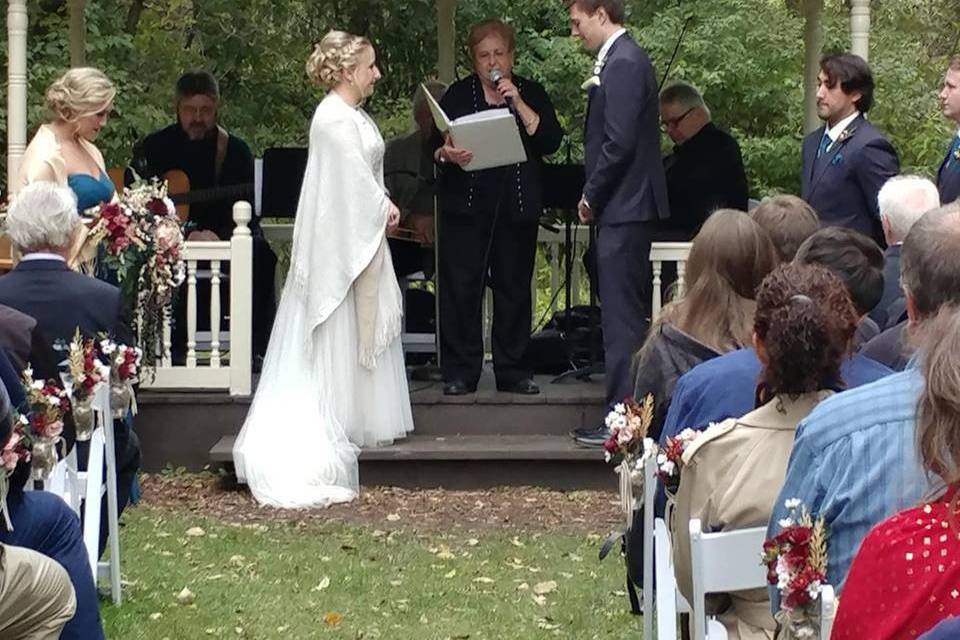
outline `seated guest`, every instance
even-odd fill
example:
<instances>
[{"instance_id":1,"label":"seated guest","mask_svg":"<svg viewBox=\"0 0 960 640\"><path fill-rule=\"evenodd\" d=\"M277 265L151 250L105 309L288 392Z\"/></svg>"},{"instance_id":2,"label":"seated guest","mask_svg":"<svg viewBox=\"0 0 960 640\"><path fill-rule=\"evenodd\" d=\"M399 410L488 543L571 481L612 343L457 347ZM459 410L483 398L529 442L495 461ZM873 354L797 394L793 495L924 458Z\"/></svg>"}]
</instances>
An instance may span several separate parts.
<instances>
[{"instance_id":1,"label":"seated guest","mask_svg":"<svg viewBox=\"0 0 960 640\"><path fill-rule=\"evenodd\" d=\"M773 242L781 262L791 262L802 243L819 229L819 219L812 207L799 197L787 194L779 194L764 199L750 214L754 221L767 231Z\"/></svg>"},{"instance_id":2,"label":"seated guest","mask_svg":"<svg viewBox=\"0 0 960 640\"><path fill-rule=\"evenodd\" d=\"M903 320L868 341L861 349L859 353L864 357L868 358L880 363L894 371L902 371L907 367L910 355L908 347L907 320Z\"/></svg>"},{"instance_id":3,"label":"seated guest","mask_svg":"<svg viewBox=\"0 0 960 640\"><path fill-rule=\"evenodd\" d=\"M918 638L920 640L954 640L960 636L960 617L951 617L941 622L928 632Z\"/></svg>"},{"instance_id":4,"label":"seated guest","mask_svg":"<svg viewBox=\"0 0 960 640\"><path fill-rule=\"evenodd\" d=\"M699 91L688 82L675 82L664 88L659 97L661 126L675 145L671 154L663 159L671 217L660 225L662 233L657 236L680 241L691 241L712 212L720 208L729 208L746 211L748 204L748 186L739 145L731 135L715 126L711 119L711 113Z\"/></svg>"},{"instance_id":5,"label":"seated guest","mask_svg":"<svg viewBox=\"0 0 960 640\"><path fill-rule=\"evenodd\" d=\"M10 574L0 576L0 637L24 637L61 638L65 640L101 640L104 636L100 620L98 597L82 535L80 521L76 513L58 496L44 491L24 491L23 487L29 473L29 464L21 462L10 479L10 486L6 501L12 529L8 531L0 520L0 544L31 550L53 560L59 571L65 570L68 578L70 610L63 609L57 633L53 635L27 636L7 635L4 623L16 612L6 609L6 597L4 585ZM4 383L0 386L0 443L7 444L13 429L12 399L24 399L24 392L18 378L7 375L12 369L4 353L0 350L0 374ZM62 594L50 592L49 596L63 608L66 604ZM40 576L41 583L52 589L49 572L45 569L45 575ZM59 626L64 629L59 635Z\"/></svg>"},{"instance_id":6,"label":"seated guest","mask_svg":"<svg viewBox=\"0 0 960 640\"><path fill-rule=\"evenodd\" d=\"M134 344L133 336L122 316L123 306L119 289L112 285L71 271L66 263L73 237L80 224L75 197L69 189L45 182L37 182L22 189L9 209L6 220L6 231L14 246L24 256L14 270L0 278L0 302L34 318L40 331L52 344L58 340L70 342L78 328L85 337L95 337L104 332L123 344ZM139 440L125 421L115 421L115 453L117 464L118 505L121 512L126 505L140 461ZM102 553L107 537L106 507L104 506L100 540ZM86 451L80 448L78 454L81 465L85 465Z\"/></svg>"},{"instance_id":7,"label":"seated guest","mask_svg":"<svg viewBox=\"0 0 960 640\"><path fill-rule=\"evenodd\" d=\"M758 408L740 418L730 419L710 427L684 451L675 511L671 520L676 578L680 591L689 601L693 595L688 524L691 519L700 519L705 531L728 531L765 525L784 477L797 425L820 401L831 395L840 384L840 368L858 320L842 281L823 267L795 263L779 267L764 280L757 294L757 307L754 322L754 342L763 366ZM711 600L731 638L772 639L777 624L771 615L765 588L711 596Z\"/></svg>"},{"instance_id":8,"label":"seated guest","mask_svg":"<svg viewBox=\"0 0 960 640\"><path fill-rule=\"evenodd\" d=\"M915 506L930 489L930 481L918 461L915 431L918 405L925 381L915 362L904 371L825 400L799 427L783 489L771 517L770 536L779 532L778 521L786 516L785 500L797 498L807 506L814 518L824 517L829 534L827 582L835 587L843 600L844 583L853 557L870 528L902 509ZM928 320L936 316L943 306L960 304L960 262L943 258L960 252L960 205L951 205L929 212L916 222L902 245L901 276L912 334L922 338Z\"/></svg>"},{"instance_id":9,"label":"seated guest","mask_svg":"<svg viewBox=\"0 0 960 640\"><path fill-rule=\"evenodd\" d=\"M853 345L855 350L880 333L879 328L867 315L877 304L883 293L883 275L884 259L882 250L874 241L857 231L840 227L826 227L812 236L798 249L796 261L809 264L819 264L828 268L841 278L845 283L854 305L861 317Z\"/></svg>"},{"instance_id":10,"label":"seated guest","mask_svg":"<svg viewBox=\"0 0 960 640\"><path fill-rule=\"evenodd\" d=\"M927 179L916 176L895 176L887 181L881 189L878 195L880 217L887 247L884 253L884 285L882 297L875 307L870 311L869 316L881 329L885 329L899 322L895 309L903 306L894 304L903 299L899 278L900 268L900 254L902 243L914 223L925 213L940 206L939 194L935 185Z\"/></svg>"},{"instance_id":11,"label":"seated guest","mask_svg":"<svg viewBox=\"0 0 960 640\"><path fill-rule=\"evenodd\" d=\"M756 387L762 366L754 350L749 348L735 351L699 365L680 378L675 388L672 402L660 437L661 442L687 428L701 429L711 423L745 414L756 406ZM879 248L862 234L838 227L830 227L814 233L798 250L795 262L825 266L844 282L856 310L862 317L874 305L882 291L882 275L877 260L883 260ZM842 381L848 389L888 376L892 371L858 353L844 359L841 368Z\"/></svg>"},{"instance_id":12,"label":"seated guest","mask_svg":"<svg viewBox=\"0 0 960 640\"><path fill-rule=\"evenodd\" d=\"M960 356L960 314L954 305L943 308L924 333L918 367L922 380L915 434L921 467L928 476L946 484L926 504L903 511L874 527L860 545L846 581L831 638L839 640L861 639L886 640L917 637L947 617L960 615L960 600L957 589L960 584L960 566L955 559L960 553L960 525L957 493L960 483L960 380L957 373Z\"/></svg>"},{"instance_id":13,"label":"seated guest","mask_svg":"<svg viewBox=\"0 0 960 640\"><path fill-rule=\"evenodd\" d=\"M61 634L66 623L73 617L76 607L74 592L64 568L50 558L34 551L19 547L0 544L0 637L10 640L28 639L33 640L56 640L65 636Z\"/></svg>"},{"instance_id":14,"label":"seated guest","mask_svg":"<svg viewBox=\"0 0 960 640\"><path fill-rule=\"evenodd\" d=\"M753 316L756 305L754 293L762 280L777 264L776 252L766 232L743 212L726 209L712 214L695 237L687 262L684 294L679 300L665 306L651 328L639 353L634 395L639 401L651 392L654 397L654 417L649 436L657 439L669 406L676 379L694 366L726 352L746 346L751 340ZM582 436L577 438L577 443L589 445L602 442L608 435L605 428L596 437Z\"/></svg>"}]
</instances>

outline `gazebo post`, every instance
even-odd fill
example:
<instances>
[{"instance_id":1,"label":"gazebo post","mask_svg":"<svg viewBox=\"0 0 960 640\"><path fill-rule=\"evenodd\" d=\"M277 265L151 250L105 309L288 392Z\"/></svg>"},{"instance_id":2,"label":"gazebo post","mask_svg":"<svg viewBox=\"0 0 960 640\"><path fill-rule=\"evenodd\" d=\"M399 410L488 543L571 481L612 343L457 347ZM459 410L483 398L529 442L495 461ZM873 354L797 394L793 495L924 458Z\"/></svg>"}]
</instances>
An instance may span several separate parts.
<instances>
[{"instance_id":1,"label":"gazebo post","mask_svg":"<svg viewBox=\"0 0 960 640\"><path fill-rule=\"evenodd\" d=\"M823 45L822 15L824 4L823 0L803 0L804 26L804 132L809 133L820 127L820 122L816 108L817 79L819 71L819 62Z\"/></svg>"},{"instance_id":2,"label":"gazebo post","mask_svg":"<svg viewBox=\"0 0 960 640\"><path fill-rule=\"evenodd\" d=\"M26 0L9 0L7 24L8 36L8 98L7 129L7 192L13 191L16 187L16 180L21 160L25 150L27 141L27 37L28 17Z\"/></svg>"},{"instance_id":3,"label":"gazebo post","mask_svg":"<svg viewBox=\"0 0 960 640\"><path fill-rule=\"evenodd\" d=\"M86 40L86 32L85 9L87 4L87 0L69 0L69 39L70 61L71 67L80 67L85 66L86 62L85 50Z\"/></svg>"},{"instance_id":4,"label":"gazebo post","mask_svg":"<svg viewBox=\"0 0 960 640\"><path fill-rule=\"evenodd\" d=\"M850 18L851 22L851 52L859 56L868 61L869 57L870 15L870 0L851 0Z\"/></svg>"},{"instance_id":5,"label":"gazebo post","mask_svg":"<svg viewBox=\"0 0 960 640\"><path fill-rule=\"evenodd\" d=\"M438 48L438 73L440 81L450 85L455 79L455 46L456 40L455 19L457 0L437 0Z\"/></svg>"}]
</instances>

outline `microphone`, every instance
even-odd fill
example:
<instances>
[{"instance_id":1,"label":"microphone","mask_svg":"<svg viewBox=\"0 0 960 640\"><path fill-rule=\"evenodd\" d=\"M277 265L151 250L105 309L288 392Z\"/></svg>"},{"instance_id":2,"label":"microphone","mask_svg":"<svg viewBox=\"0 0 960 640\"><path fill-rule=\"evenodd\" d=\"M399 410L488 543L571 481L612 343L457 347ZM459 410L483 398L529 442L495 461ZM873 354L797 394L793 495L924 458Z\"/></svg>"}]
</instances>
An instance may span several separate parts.
<instances>
[{"instance_id":1,"label":"microphone","mask_svg":"<svg viewBox=\"0 0 960 640\"><path fill-rule=\"evenodd\" d=\"M490 81L497 85L498 85L504 76L499 68L493 68L489 73L489 77ZM509 110L515 113L515 109L512 97L505 97L505 101Z\"/></svg>"}]
</instances>

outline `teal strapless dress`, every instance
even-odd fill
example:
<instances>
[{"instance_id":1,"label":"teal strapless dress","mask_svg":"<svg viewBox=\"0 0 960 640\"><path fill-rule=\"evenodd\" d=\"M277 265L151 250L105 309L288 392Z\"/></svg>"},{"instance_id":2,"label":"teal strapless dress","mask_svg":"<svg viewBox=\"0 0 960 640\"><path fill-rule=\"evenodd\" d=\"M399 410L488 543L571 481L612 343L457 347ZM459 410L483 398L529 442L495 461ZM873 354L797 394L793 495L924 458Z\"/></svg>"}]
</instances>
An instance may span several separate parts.
<instances>
[{"instance_id":1,"label":"teal strapless dress","mask_svg":"<svg viewBox=\"0 0 960 640\"><path fill-rule=\"evenodd\" d=\"M78 210L81 214L86 210L110 201L114 197L115 189L113 183L106 174L100 173L99 179L87 174L74 174L67 177L68 185L75 194L78 202Z\"/></svg>"}]
</instances>

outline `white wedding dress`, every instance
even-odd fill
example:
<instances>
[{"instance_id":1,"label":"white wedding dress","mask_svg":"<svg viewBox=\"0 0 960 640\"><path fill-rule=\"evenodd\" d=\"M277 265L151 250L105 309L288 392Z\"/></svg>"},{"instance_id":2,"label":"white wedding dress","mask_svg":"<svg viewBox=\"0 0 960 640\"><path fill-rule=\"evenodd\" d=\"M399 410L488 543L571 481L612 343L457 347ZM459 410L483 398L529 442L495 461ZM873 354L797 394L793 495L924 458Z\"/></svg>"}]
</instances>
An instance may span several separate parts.
<instances>
[{"instance_id":1,"label":"white wedding dress","mask_svg":"<svg viewBox=\"0 0 960 640\"><path fill-rule=\"evenodd\" d=\"M353 500L359 489L357 461L358 447L387 444L414 430L400 337L402 301L384 234L389 202L383 183L383 140L374 122L360 109L353 108L332 91L318 106L311 125L308 160L294 228L291 262L256 394L233 451L238 478L246 482L258 502L282 508L316 507Z\"/></svg>"}]
</instances>

